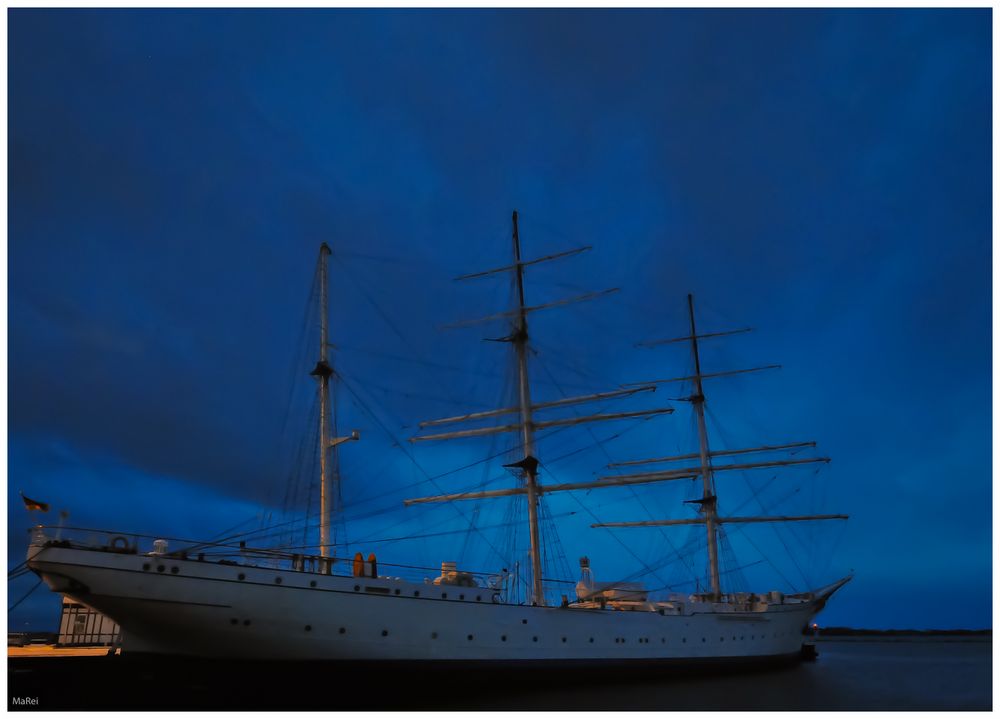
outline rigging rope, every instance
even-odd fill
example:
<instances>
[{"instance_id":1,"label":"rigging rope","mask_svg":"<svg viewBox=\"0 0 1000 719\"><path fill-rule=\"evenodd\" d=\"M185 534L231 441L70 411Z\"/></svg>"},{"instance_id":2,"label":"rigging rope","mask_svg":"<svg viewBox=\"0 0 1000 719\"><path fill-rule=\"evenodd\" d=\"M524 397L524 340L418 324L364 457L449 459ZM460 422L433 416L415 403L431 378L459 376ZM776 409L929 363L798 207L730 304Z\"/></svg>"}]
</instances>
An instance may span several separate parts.
<instances>
[{"instance_id":1,"label":"rigging rope","mask_svg":"<svg viewBox=\"0 0 1000 719\"><path fill-rule=\"evenodd\" d=\"M37 583L24 595L12 606L8 610L8 615L12 612L36 590L43 583L40 578Z\"/></svg>"},{"instance_id":2,"label":"rigging rope","mask_svg":"<svg viewBox=\"0 0 1000 719\"><path fill-rule=\"evenodd\" d=\"M627 485L626 486L630 493L639 503L651 520L656 518L650 511L640 498L634 487ZM659 529L661 535L674 553L681 561L686 567L687 565L661 526ZM550 378L553 383L559 390L562 394L564 398L567 396L564 390L560 387L558 382L539 357L539 364ZM613 461L603 444L598 442L597 445L610 465ZM592 428L586 427L587 432L596 443L597 439L594 435ZM646 563L639 560L644 567L648 566ZM573 412L580 416L577 410ZM608 531L615 537L615 533ZM599 518L596 523L600 523ZM570 494L573 495L572 491Z\"/></svg>"}]
</instances>

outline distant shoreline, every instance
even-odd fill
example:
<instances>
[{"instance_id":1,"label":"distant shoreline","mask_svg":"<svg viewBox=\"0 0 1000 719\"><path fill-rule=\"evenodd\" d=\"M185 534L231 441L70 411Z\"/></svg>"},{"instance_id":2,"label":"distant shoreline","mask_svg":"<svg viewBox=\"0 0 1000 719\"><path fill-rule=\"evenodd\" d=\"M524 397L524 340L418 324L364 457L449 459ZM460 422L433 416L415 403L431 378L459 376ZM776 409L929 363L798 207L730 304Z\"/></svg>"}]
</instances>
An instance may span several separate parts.
<instances>
[{"instance_id":1,"label":"distant shoreline","mask_svg":"<svg viewBox=\"0 0 1000 719\"><path fill-rule=\"evenodd\" d=\"M915 636L919 637L934 636L986 636L991 635L993 629L928 629L924 630L910 629L872 629L841 627L823 627L818 630L821 636L885 636L889 637L900 636Z\"/></svg>"},{"instance_id":2,"label":"distant shoreline","mask_svg":"<svg viewBox=\"0 0 1000 719\"><path fill-rule=\"evenodd\" d=\"M883 630L875 629L860 629L844 627L820 628L815 635L815 640L820 641L927 641L950 642L973 642L992 641L992 629L971 630L967 629L943 630L937 629L930 630L896 629Z\"/></svg>"}]
</instances>

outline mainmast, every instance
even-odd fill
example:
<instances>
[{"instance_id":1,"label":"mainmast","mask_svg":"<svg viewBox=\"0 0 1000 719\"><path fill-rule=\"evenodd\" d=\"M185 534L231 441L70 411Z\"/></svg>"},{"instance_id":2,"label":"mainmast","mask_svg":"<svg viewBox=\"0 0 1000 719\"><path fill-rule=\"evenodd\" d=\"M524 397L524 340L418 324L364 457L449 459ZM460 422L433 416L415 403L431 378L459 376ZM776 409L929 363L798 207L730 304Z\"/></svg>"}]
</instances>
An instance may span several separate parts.
<instances>
[{"instance_id":1,"label":"mainmast","mask_svg":"<svg viewBox=\"0 0 1000 719\"><path fill-rule=\"evenodd\" d=\"M319 447L320 503L319 550L321 558L328 559L330 550L330 532L333 498L331 474L328 470L328 452L330 447L328 421L330 401L329 385L333 370L328 361L328 298L327 279L328 259L331 253L329 246L325 242L321 245L318 264L319 282L319 303L320 333L319 356L316 366L311 373L318 381L319 403ZM321 568L324 572L328 571L328 565Z\"/></svg>"},{"instance_id":2,"label":"mainmast","mask_svg":"<svg viewBox=\"0 0 1000 719\"><path fill-rule=\"evenodd\" d=\"M535 431L592 422L645 418L672 413L672 408L657 408L534 420L535 412L549 412L589 402L624 398L655 391L655 386L650 384L532 404L527 358L528 344L527 316L531 313L591 300L615 292L616 288L556 300L533 306L525 305L524 280L524 267L573 256L592 249L588 246L555 253L529 260L522 260L518 226L518 213L514 211L511 218L514 264L460 276L458 281L500 276L512 271L517 292L517 306L513 309L472 320L455 323L449 327L464 327L504 319L513 325L509 336L502 338L513 345L518 367L518 405L420 422L421 428L468 422L477 422L516 414L518 421L506 421L500 424L414 436L410 442L445 440L478 437L516 431L522 438L523 456L521 460L506 466L523 470L524 485L509 489L441 495L403 500L406 505L518 495L525 495L528 505L528 512L532 581L532 604L545 605L538 517L538 501L545 492L582 488L582 484L543 485L538 482L539 461L536 455ZM589 486L611 486L603 483L585 483Z\"/></svg>"},{"instance_id":3,"label":"mainmast","mask_svg":"<svg viewBox=\"0 0 1000 719\"><path fill-rule=\"evenodd\" d=\"M696 326L693 305L693 296L688 294L688 303L694 371L693 381L694 392L690 399L695 409L699 434L699 449L703 495L700 503L706 526L709 569L711 587L713 598L717 598L721 595L718 556L717 519L717 503L714 488L704 411L705 396L703 392Z\"/></svg>"},{"instance_id":4,"label":"mainmast","mask_svg":"<svg viewBox=\"0 0 1000 719\"><path fill-rule=\"evenodd\" d=\"M516 210L512 214L512 236L515 266L515 277L518 299L518 309L516 326L511 338L517 358L518 368L520 413L524 456L519 464L523 470L527 493L530 551L532 571L532 598L534 604L545 606L540 553L540 539L537 512L538 508L537 475L538 460L535 456L534 432L527 360L528 333L523 281L523 269L518 229L518 214Z\"/></svg>"}]
</instances>

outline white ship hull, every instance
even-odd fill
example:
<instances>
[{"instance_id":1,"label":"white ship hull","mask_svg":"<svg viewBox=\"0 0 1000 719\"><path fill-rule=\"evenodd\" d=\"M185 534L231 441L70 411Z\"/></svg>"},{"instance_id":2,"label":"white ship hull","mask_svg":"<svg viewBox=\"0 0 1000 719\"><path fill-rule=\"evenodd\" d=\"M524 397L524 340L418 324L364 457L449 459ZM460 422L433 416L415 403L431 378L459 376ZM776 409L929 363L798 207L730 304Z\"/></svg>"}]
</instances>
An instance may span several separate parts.
<instances>
[{"instance_id":1,"label":"white ship hull","mask_svg":"<svg viewBox=\"0 0 1000 719\"><path fill-rule=\"evenodd\" d=\"M67 546L51 542L30 547L28 564L55 591L64 593L105 613L122 626L124 654L162 654L266 660L557 661L763 659L797 655L802 648L804 628L843 581L803 598L748 605L694 601L669 609L627 611L565 607L542 607L495 603L491 589L414 583L390 578L358 578Z\"/></svg>"}]
</instances>

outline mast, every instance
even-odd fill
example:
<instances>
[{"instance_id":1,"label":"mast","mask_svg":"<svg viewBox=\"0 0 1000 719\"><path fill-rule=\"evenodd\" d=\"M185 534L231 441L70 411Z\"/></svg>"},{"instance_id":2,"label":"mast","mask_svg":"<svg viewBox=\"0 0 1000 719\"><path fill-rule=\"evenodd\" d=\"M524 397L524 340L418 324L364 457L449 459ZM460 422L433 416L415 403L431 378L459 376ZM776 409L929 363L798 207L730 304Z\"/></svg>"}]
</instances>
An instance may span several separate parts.
<instances>
[{"instance_id":1,"label":"mast","mask_svg":"<svg viewBox=\"0 0 1000 719\"><path fill-rule=\"evenodd\" d=\"M703 484L702 498L685 502L698 505L700 516L693 518L640 521L597 522L590 526L597 528L625 528L686 526L705 524L706 528L712 600L717 601L721 598L718 559L718 526L727 523L738 524L838 520L846 520L849 516L841 514L809 515L778 515L727 517L719 515L714 485L715 473L725 471L742 471L772 467L831 462L828 457L771 460L743 463L728 463L715 466L711 464L711 457L732 456L761 452L769 453L816 446L815 442L799 442L726 450L710 451L704 413L703 380L779 368L775 365L710 373L703 373L700 364L698 340L745 333L753 328L697 334L692 296L688 294L690 336L636 343L641 347L656 347L690 340L694 366L694 375L621 385L625 388L692 380L694 387L693 395L685 399L693 404L698 423L699 453L685 454L609 463L609 468L671 462L687 459L700 459L700 466L668 469L634 474L618 474L601 477L599 481L540 487L543 492L651 483L701 477Z\"/></svg>"},{"instance_id":2,"label":"mast","mask_svg":"<svg viewBox=\"0 0 1000 719\"><path fill-rule=\"evenodd\" d=\"M693 295L688 293L688 303L691 333L691 342L695 371L693 378L694 392L690 399L694 406L698 425L701 474L703 485L703 496L700 503L706 526L709 569L713 598L718 599L721 594L719 574L717 528L717 502L713 487L707 431L704 414L704 404L705 398L703 393L697 334L693 306Z\"/></svg>"},{"instance_id":3,"label":"mast","mask_svg":"<svg viewBox=\"0 0 1000 719\"><path fill-rule=\"evenodd\" d=\"M527 362L527 348L528 336L523 284L523 269L518 229L518 214L516 210L512 213L512 236L515 266L515 278L518 297L518 309L516 326L511 338L517 358L518 368L520 412L524 457L520 464L524 472L527 493L530 551L532 570L532 603L545 606L540 555L540 542L537 512L538 497L537 486L537 473L538 461L535 455L532 409Z\"/></svg>"},{"instance_id":4,"label":"mast","mask_svg":"<svg viewBox=\"0 0 1000 719\"><path fill-rule=\"evenodd\" d=\"M577 485L553 485L546 487L538 482L538 460L536 456L535 431L590 422L644 419L673 412L672 408L666 407L535 420L534 412L547 412L590 402L625 398L656 391L653 383L532 404L527 358L529 337L526 317L531 313L593 300L616 292L618 287L529 306L525 304L524 283L524 268L544 262L575 256L593 248L586 246L527 260L522 259L518 226L518 213L514 210L512 217L513 264L459 276L455 280L470 280L495 277L513 273L517 294L516 308L480 318L451 323L446 328L468 327L503 319L514 324L509 335L498 340L512 343L517 362L518 378L518 400L515 406L470 413L421 422L420 429L464 422L477 422L516 413L519 421L410 437L410 442L417 442L479 437L500 433L517 433L522 438L523 458L505 467L521 469L524 481L519 487L505 490L441 495L403 500L405 505L517 495L527 495L532 580L530 600L533 604L545 606L538 513L538 501L545 491L569 490ZM599 486L612 486L602 482Z\"/></svg>"},{"instance_id":5,"label":"mast","mask_svg":"<svg viewBox=\"0 0 1000 719\"><path fill-rule=\"evenodd\" d=\"M321 245L318 264L320 332L319 358L315 367L310 374L318 379L319 405L319 448L320 504L319 549L321 558L328 559L330 550L330 530L333 506L332 475L328 470L328 455L330 447L328 421L330 402L329 385L333 370L328 361L328 305L327 272L328 259L332 251L325 242ZM324 562L323 572L329 571L329 564Z\"/></svg>"}]
</instances>

